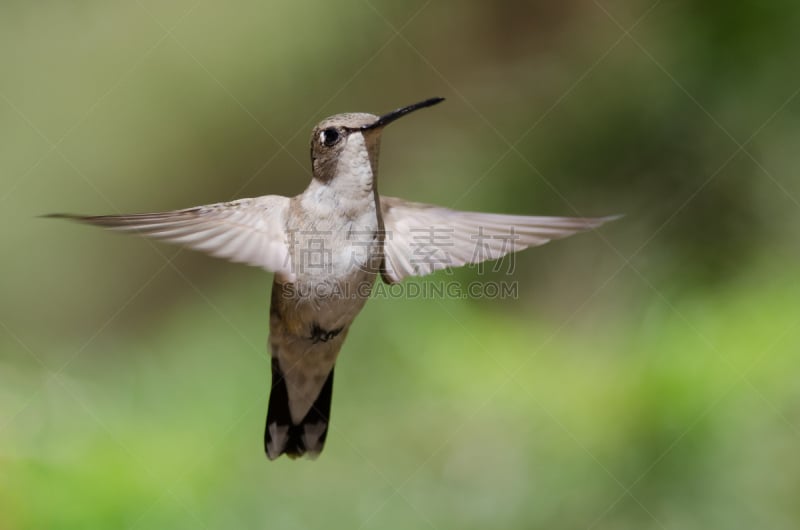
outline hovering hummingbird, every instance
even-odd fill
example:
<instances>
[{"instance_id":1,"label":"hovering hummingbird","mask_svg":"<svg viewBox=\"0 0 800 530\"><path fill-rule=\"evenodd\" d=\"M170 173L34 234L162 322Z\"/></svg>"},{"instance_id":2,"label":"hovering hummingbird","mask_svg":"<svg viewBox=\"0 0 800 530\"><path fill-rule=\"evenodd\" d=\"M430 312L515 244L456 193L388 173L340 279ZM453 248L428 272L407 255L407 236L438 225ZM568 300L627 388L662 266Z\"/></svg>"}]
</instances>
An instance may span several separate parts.
<instances>
[{"instance_id":1,"label":"hovering hummingbird","mask_svg":"<svg viewBox=\"0 0 800 530\"><path fill-rule=\"evenodd\" d=\"M266 455L271 461L284 453L293 458L304 455L315 458L322 450L328 431L335 361L352 324L366 302L378 275L390 285L410 276L422 276L444 268L498 259L508 254L597 227L617 217L586 218L518 216L461 211L379 195L376 184L380 141L384 127L410 112L440 103L444 98L431 98L379 116L366 113L344 113L325 119L313 129L310 148L313 177L305 191L292 198L270 195L165 212L127 215L85 216L62 214L50 215L169 241L234 261L262 268L274 273L270 312L270 346L272 379L264 439Z\"/></svg>"}]
</instances>

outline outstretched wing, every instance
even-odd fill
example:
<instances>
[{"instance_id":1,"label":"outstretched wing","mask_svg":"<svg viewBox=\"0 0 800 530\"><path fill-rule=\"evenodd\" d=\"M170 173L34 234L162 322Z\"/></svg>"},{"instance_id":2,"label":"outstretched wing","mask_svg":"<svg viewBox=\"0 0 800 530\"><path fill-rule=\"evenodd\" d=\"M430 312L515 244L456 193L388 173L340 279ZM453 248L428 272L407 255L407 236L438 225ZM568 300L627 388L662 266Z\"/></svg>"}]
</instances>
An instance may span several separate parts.
<instances>
[{"instance_id":1,"label":"outstretched wing","mask_svg":"<svg viewBox=\"0 0 800 530\"><path fill-rule=\"evenodd\" d=\"M585 218L522 216L458 211L433 205L408 202L397 198L380 196L385 231L383 279L388 283L396 283L409 276L424 276L437 270L498 259L510 253L536 246L580 232L595 228L618 217Z\"/></svg>"},{"instance_id":2,"label":"outstretched wing","mask_svg":"<svg viewBox=\"0 0 800 530\"><path fill-rule=\"evenodd\" d=\"M270 195L165 212L124 215L86 216L63 214L54 214L47 217L66 218L122 232L129 232L182 245L233 261L260 267L279 274L290 281L293 277L287 242L286 221L289 199L282 196Z\"/></svg>"}]
</instances>

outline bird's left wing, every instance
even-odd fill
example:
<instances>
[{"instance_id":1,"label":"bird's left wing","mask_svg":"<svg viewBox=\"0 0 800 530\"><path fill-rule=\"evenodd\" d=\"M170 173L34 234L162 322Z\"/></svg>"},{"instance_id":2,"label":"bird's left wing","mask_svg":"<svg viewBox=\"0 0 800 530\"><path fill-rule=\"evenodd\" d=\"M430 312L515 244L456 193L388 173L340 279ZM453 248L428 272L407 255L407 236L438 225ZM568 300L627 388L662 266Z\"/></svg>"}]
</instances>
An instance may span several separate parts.
<instances>
[{"instance_id":1,"label":"bird's left wing","mask_svg":"<svg viewBox=\"0 0 800 530\"><path fill-rule=\"evenodd\" d=\"M380 196L380 200L385 232L383 279L388 283L396 283L409 276L423 276L441 269L456 267L501 258L509 253L544 244L550 241L595 228L620 216L590 218L524 216L458 211L434 205L408 202L397 198Z\"/></svg>"},{"instance_id":2,"label":"bird's left wing","mask_svg":"<svg viewBox=\"0 0 800 530\"><path fill-rule=\"evenodd\" d=\"M47 217L66 218L118 231L129 232L182 245L233 261L263 268L280 275L290 282L293 276L287 241L286 219L290 198L272 195L164 212L126 215L84 216L65 214L54 214Z\"/></svg>"}]
</instances>

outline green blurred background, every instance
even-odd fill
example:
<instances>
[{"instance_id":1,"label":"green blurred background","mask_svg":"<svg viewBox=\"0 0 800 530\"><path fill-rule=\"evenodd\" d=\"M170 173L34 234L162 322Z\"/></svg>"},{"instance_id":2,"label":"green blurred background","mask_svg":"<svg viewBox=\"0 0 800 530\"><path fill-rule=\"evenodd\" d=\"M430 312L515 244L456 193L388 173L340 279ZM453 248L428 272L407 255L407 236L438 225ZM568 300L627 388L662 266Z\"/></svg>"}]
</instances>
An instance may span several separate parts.
<instances>
[{"instance_id":1,"label":"green blurred background","mask_svg":"<svg viewBox=\"0 0 800 530\"><path fill-rule=\"evenodd\" d=\"M35 528L522 528L573 529L797 528L800 523L800 284L798 280L800 85L797 2L638 0L483 2L475 0L238 1L86 2L4 2L0 10L0 422L0 529ZM448 102L395 124L383 135L381 193L463 209L553 215L627 215L604 229L522 253L516 259L517 300L372 300L350 333L337 368L332 424L326 449L317 461L266 461L261 440L268 393L267 327L270 275L176 248L35 216L50 212L110 213L163 210L268 193L298 194L309 180L308 134L317 120L344 111L382 112L431 96L446 96ZM473 281L477 273L467 270L422 281ZM480 279L507 279L503 272Z\"/></svg>"}]
</instances>

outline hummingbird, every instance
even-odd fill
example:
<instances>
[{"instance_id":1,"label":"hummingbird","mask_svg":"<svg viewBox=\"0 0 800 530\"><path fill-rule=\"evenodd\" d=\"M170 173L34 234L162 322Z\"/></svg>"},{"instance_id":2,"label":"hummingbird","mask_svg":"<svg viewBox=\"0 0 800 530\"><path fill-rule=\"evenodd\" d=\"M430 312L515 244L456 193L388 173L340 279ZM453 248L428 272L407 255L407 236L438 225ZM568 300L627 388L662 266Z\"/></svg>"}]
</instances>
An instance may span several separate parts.
<instances>
[{"instance_id":1,"label":"hummingbird","mask_svg":"<svg viewBox=\"0 0 800 530\"><path fill-rule=\"evenodd\" d=\"M444 101L438 96L380 115L365 113L344 113L327 118L313 128L310 145L312 179L305 191L293 197L268 195L156 213L91 216L53 213L47 217L66 218L109 229L164 240L274 273L269 316L269 345L272 378L264 438L265 455L272 461L282 455L316 457L322 450L328 433L335 363L352 324L368 299L379 276L387 285L400 282L407 277L428 275L438 270L499 259L508 254L598 227L616 216L590 218L527 216L459 211L444 207L378 195L377 176L381 136L387 125L408 114Z\"/></svg>"}]
</instances>

